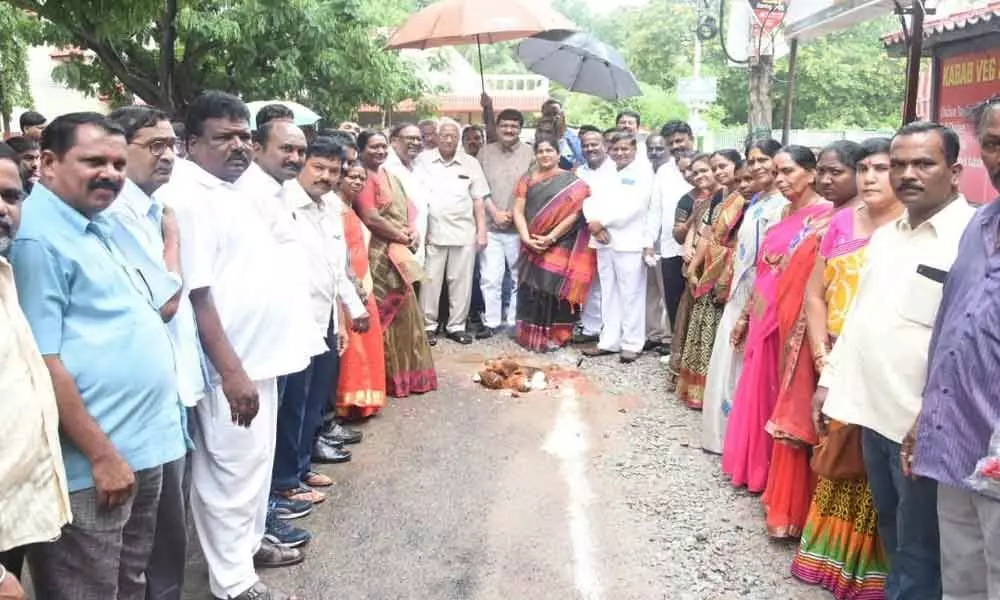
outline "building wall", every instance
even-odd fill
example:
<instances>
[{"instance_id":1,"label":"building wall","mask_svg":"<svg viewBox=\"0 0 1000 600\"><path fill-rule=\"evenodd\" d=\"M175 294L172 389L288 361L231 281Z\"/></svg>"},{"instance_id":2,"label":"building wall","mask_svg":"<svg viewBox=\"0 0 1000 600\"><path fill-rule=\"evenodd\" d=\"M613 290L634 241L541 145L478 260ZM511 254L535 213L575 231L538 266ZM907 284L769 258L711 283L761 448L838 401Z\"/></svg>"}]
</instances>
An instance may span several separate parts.
<instances>
[{"instance_id":1,"label":"building wall","mask_svg":"<svg viewBox=\"0 0 1000 600\"><path fill-rule=\"evenodd\" d=\"M52 71L60 62L52 57L55 47L39 46L28 49L28 70L32 95L34 102L33 110L40 112L50 120L59 115L71 112L85 111L108 112L108 106L95 97L90 97L54 81L52 77ZM18 117L29 107L16 107L12 115L12 129L18 129Z\"/></svg>"}]
</instances>

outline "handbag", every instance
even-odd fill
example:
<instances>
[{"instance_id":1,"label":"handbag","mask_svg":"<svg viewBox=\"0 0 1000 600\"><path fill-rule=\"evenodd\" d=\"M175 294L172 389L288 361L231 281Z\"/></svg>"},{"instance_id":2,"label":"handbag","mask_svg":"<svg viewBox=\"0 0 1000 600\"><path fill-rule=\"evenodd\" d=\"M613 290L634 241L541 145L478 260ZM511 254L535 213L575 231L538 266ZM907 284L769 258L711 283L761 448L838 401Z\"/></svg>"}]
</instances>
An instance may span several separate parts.
<instances>
[{"instance_id":1,"label":"handbag","mask_svg":"<svg viewBox=\"0 0 1000 600\"><path fill-rule=\"evenodd\" d=\"M861 429L859 425L834 423L825 437L814 447L810 465L813 471L820 476L828 479L841 480L859 479L866 475L861 442Z\"/></svg>"}]
</instances>

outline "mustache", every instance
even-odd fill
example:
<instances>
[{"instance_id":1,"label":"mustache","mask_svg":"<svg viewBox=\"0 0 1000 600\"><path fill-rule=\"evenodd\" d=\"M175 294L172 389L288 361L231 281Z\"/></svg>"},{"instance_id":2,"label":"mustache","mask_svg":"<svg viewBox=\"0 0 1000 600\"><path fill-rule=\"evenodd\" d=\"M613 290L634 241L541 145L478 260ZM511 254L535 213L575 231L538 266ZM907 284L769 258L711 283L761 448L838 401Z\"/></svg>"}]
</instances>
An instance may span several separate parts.
<instances>
[{"instance_id":1,"label":"mustache","mask_svg":"<svg viewBox=\"0 0 1000 600\"><path fill-rule=\"evenodd\" d=\"M115 193L119 193L123 187L121 183L107 179L99 179L88 182L88 190L92 191L101 190L107 190Z\"/></svg>"},{"instance_id":2,"label":"mustache","mask_svg":"<svg viewBox=\"0 0 1000 600\"><path fill-rule=\"evenodd\" d=\"M234 162L238 160L245 162L249 162L249 157L247 153L240 150L236 150L231 152L228 158L227 157L227 162Z\"/></svg>"},{"instance_id":3,"label":"mustache","mask_svg":"<svg viewBox=\"0 0 1000 600\"><path fill-rule=\"evenodd\" d=\"M905 182L898 185L896 189L897 192L912 190L915 191L923 191L924 187L914 183L905 183Z\"/></svg>"}]
</instances>

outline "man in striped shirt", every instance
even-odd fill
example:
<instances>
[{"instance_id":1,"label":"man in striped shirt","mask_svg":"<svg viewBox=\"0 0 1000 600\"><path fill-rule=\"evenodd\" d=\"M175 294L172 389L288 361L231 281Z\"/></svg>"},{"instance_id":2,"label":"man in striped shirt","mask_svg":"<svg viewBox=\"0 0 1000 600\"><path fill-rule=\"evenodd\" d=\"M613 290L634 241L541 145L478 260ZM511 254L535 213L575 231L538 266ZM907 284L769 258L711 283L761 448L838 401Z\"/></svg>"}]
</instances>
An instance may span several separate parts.
<instances>
[{"instance_id":1,"label":"man in striped shirt","mask_svg":"<svg viewBox=\"0 0 1000 600\"><path fill-rule=\"evenodd\" d=\"M903 442L904 471L912 457L913 473L938 482L937 514L940 533L942 592L945 599L984 600L1000 596L1000 498L983 495L972 489L967 480L980 458L990 454L989 440L1000 425L1000 380L996 376L1000 362L1000 202L995 201L979 211L967 227L958 248L958 256L947 277L931 343L927 384L924 389L922 409L915 427ZM976 122L983 162L995 187L1000 191L1000 96L981 106Z\"/></svg>"}]
</instances>

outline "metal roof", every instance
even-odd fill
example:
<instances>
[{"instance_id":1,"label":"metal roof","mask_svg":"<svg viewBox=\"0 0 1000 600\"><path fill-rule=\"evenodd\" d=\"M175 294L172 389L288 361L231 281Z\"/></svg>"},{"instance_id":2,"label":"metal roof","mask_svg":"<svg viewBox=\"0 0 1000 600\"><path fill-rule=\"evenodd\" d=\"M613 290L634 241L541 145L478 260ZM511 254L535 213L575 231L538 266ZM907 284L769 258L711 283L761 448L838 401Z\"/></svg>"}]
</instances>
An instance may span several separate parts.
<instances>
[{"instance_id":1,"label":"metal roof","mask_svg":"<svg viewBox=\"0 0 1000 600\"><path fill-rule=\"evenodd\" d=\"M943 37L954 32L960 32L972 28L986 30L982 33L995 32L1000 32L1000 1L994 1L983 7L967 10L938 19L929 20L924 24L923 39L932 45ZM881 38L886 47L894 50L899 49L905 44L904 32L900 30L886 35Z\"/></svg>"}]
</instances>

